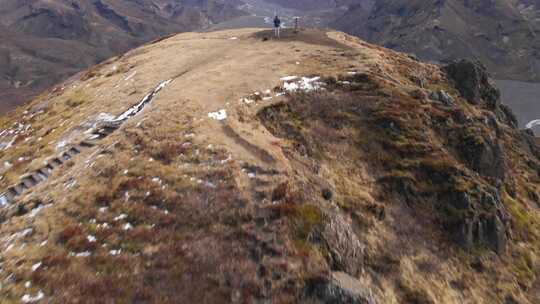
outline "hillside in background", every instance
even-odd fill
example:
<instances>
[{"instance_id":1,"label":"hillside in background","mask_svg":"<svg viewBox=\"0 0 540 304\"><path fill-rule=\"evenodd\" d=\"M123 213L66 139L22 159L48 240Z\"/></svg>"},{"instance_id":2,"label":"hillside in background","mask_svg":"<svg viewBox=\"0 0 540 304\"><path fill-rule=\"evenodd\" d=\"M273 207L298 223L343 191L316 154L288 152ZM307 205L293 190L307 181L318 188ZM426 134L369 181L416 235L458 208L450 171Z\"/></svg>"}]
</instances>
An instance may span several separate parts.
<instances>
[{"instance_id":1,"label":"hillside in background","mask_svg":"<svg viewBox=\"0 0 540 304\"><path fill-rule=\"evenodd\" d=\"M394 49L415 54L424 60L443 61L462 58L476 59L486 65L496 78L531 81L540 81L540 3L536 1L491 0L471 1L454 0L438 1L412 0L381 0L376 2L367 14L365 6L351 6L345 15L331 23L333 27L361 37L369 41Z\"/></svg>"},{"instance_id":2,"label":"hillside in background","mask_svg":"<svg viewBox=\"0 0 540 304\"><path fill-rule=\"evenodd\" d=\"M0 120L0 231L2 303L299 303L540 303L540 149L531 132L518 130L512 112L500 102L500 94L481 65L465 60L439 67L342 33L317 30L285 31L281 40L272 39L272 30L245 29L204 33L185 33L149 44L96 66L59 85Z\"/></svg>"},{"instance_id":3,"label":"hillside in background","mask_svg":"<svg viewBox=\"0 0 540 304\"><path fill-rule=\"evenodd\" d=\"M235 8L241 3L237 1L205 0L184 1L170 0L143 0L137 1L115 0L94 0L90 1L68 0L55 0L51 1L39 0L22 1L18 0L0 0L0 90L0 111L4 112L29 99L36 94L81 70L156 38L173 33L196 30L244 14Z\"/></svg>"}]
</instances>

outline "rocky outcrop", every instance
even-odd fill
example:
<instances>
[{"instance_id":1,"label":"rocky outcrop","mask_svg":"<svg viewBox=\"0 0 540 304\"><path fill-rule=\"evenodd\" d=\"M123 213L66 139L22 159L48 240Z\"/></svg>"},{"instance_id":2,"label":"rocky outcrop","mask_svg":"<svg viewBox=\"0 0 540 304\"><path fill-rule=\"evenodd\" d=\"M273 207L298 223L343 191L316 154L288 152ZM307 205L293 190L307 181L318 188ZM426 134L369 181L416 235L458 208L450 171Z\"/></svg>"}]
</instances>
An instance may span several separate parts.
<instances>
[{"instance_id":1,"label":"rocky outcrop","mask_svg":"<svg viewBox=\"0 0 540 304\"><path fill-rule=\"evenodd\" d=\"M455 105L454 103L454 99L446 92L443 90L437 90L439 91L434 91L429 94L429 98L434 101L438 101L447 106L451 106Z\"/></svg>"},{"instance_id":2,"label":"rocky outcrop","mask_svg":"<svg viewBox=\"0 0 540 304\"><path fill-rule=\"evenodd\" d=\"M456 208L449 218L449 227L456 242L464 248L471 249L477 246L483 246L491 249L498 253L503 253L506 247L507 242L511 234L510 223L510 217L505 210L497 192L493 194L486 192L477 195L473 198L467 193L461 192L450 194L447 198L449 204Z\"/></svg>"},{"instance_id":3,"label":"rocky outcrop","mask_svg":"<svg viewBox=\"0 0 540 304\"><path fill-rule=\"evenodd\" d=\"M321 243L323 247L328 254L327 259L332 270L347 272L349 274L354 275L360 272L363 263L364 251L364 246L359 240L357 236L352 229L351 225L339 214L327 214L328 221L321 226L315 234L314 241Z\"/></svg>"},{"instance_id":4,"label":"rocky outcrop","mask_svg":"<svg viewBox=\"0 0 540 304\"><path fill-rule=\"evenodd\" d=\"M493 86L489 78L486 68L481 63L463 59L452 63L444 67L443 69L447 74L450 80L454 82L456 88L466 100L473 104L481 104L483 100L490 109L495 109L500 103L500 91Z\"/></svg>"},{"instance_id":5,"label":"rocky outcrop","mask_svg":"<svg viewBox=\"0 0 540 304\"><path fill-rule=\"evenodd\" d=\"M307 300L311 303L319 303L336 304L340 303L355 304L376 304L377 302L368 288L357 279L342 272L334 272L328 277L322 277L309 280L305 291Z\"/></svg>"},{"instance_id":6,"label":"rocky outcrop","mask_svg":"<svg viewBox=\"0 0 540 304\"><path fill-rule=\"evenodd\" d=\"M505 155L503 146L499 143L498 139L492 139L476 134L465 133L460 137L459 146L459 153L469 167L480 174L489 177L500 180L504 180L506 174L505 163Z\"/></svg>"}]
</instances>

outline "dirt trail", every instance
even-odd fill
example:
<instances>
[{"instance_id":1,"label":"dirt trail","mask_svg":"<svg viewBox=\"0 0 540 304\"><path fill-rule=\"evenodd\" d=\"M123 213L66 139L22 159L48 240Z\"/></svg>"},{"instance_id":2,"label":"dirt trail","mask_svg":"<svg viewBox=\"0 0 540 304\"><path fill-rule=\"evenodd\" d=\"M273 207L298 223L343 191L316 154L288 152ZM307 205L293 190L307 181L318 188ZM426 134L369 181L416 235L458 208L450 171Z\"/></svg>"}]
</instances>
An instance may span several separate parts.
<instances>
[{"instance_id":1,"label":"dirt trail","mask_svg":"<svg viewBox=\"0 0 540 304\"><path fill-rule=\"evenodd\" d=\"M60 103L65 95L68 103L74 95L93 96L83 107L78 107L76 114L65 120L62 125L75 125L75 130L83 128L84 122L101 113L111 113L116 116L144 99L145 94L153 90L156 84L171 79L171 83L163 90L135 117L127 121L126 125L137 124L146 120L160 122L163 118L163 111L176 111L179 117L190 117L197 141L225 149L234 160L263 168L268 167L284 173L289 172L290 166L283 153L278 139L274 137L256 121L256 113L261 107L281 100L281 94L277 94L274 89L284 84L281 78L288 76L332 76L371 70L380 73L385 69L378 66L383 60L379 49L343 34L320 30L284 31L281 39L274 39L272 31L260 29L241 29L203 33L185 33L152 43L109 61L87 72L79 79L75 78L65 83L59 96L53 96L49 102ZM55 155L37 155L31 159L32 165L19 173L26 174L39 169L42 163ZM68 146L76 146L82 137L76 134L59 134L56 142L62 142L69 138ZM248 105L243 99L255 93L267 96L263 100ZM218 111L227 116L223 121L210 118L208 114ZM26 112L43 106L39 103L30 106Z\"/></svg>"},{"instance_id":2,"label":"dirt trail","mask_svg":"<svg viewBox=\"0 0 540 304\"><path fill-rule=\"evenodd\" d=\"M141 100L146 93L152 90L157 83L170 79L175 80L164 90L139 114L127 123L138 123L145 120L161 121L161 109L174 109L179 115L192 117L194 130L198 141L225 148L234 160L263 167L269 166L281 172L288 172L290 168L284 156L278 140L256 122L256 113L260 107L282 99L273 89L283 84L280 79L287 76L328 75L346 74L351 71L366 71L380 59L372 47L362 48L362 43L339 33L316 30L303 30L297 33L287 29L279 40L273 38L272 31L257 29L242 29L203 33L185 33L156 42L130 52L116 60L112 60L87 73L98 73L88 80L76 80L66 83L60 97L81 92L95 96L88 109L79 109L79 122L74 117L69 124L77 124L101 112L121 113ZM263 94L263 92L271 92L264 101L248 105L241 99L254 93ZM226 119L219 121L209 118L208 113L221 111L227 115ZM40 155L42 160L54 155ZM33 163L39 163L41 158L34 158ZM115 75L120 68L124 75Z\"/></svg>"}]
</instances>

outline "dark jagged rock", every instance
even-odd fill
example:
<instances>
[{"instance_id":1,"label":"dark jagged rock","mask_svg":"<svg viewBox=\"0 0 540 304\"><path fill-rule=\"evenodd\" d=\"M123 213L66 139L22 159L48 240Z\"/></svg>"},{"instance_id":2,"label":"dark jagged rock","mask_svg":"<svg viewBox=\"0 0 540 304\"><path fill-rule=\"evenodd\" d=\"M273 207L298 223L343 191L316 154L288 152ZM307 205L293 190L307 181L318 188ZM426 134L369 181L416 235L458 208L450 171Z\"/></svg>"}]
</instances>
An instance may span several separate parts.
<instances>
[{"instance_id":1,"label":"dark jagged rock","mask_svg":"<svg viewBox=\"0 0 540 304\"><path fill-rule=\"evenodd\" d=\"M493 250L498 253L504 252L510 231L510 217L504 209L504 208L497 191L493 189L492 193L486 192L476 195L477 199L471 199L470 195L466 193L454 193L448 196L448 203L452 205L455 209L452 213L453 219L450 219L450 229L456 242L463 247L469 249L479 246L484 246Z\"/></svg>"},{"instance_id":2,"label":"dark jagged rock","mask_svg":"<svg viewBox=\"0 0 540 304\"><path fill-rule=\"evenodd\" d=\"M499 143L497 139L494 140L477 134L463 134L459 140L458 149L459 153L469 167L482 175L501 180L504 180L506 174L505 157L503 146Z\"/></svg>"},{"instance_id":3,"label":"dark jagged rock","mask_svg":"<svg viewBox=\"0 0 540 304\"><path fill-rule=\"evenodd\" d=\"M326 200L328 200L328 201L332 199L333 195L333 193L331 189L327 188L324 188L326 189L323 189L321 195L322 193L322 197Z\"/></svg>"},{"instance_id":4,"label":"dark jagged rock","mask_svg":"<svg viewBox=\"0 0 540 304\"><path fill-rule=\"evenodd\" d=\"M481 63L468 60L462 60L451 63L443 68L450 80L454 82L456 88L466 100L473 104L481 104L483 100L490 109L496 109L500 103L500 91L493 86L490 80L486 68Z\"/></svg>"},{"instance_id":5,"label":"dark jagged rock","mask_svg":"<svg viewBox=\"0 0 540 304\"><path fill-rule=\"evenodd\" d=\"M501 219L495 215L491 215L487 217L478 217L468 218L461 222L457 229L455 236L458 243L464 247L470 249L478 245L487 247L498 253L504 252L507 241L507 237L506 228Z\"/></svg>"},{"instance_id":6,"label":"dark jagged rock","mask_svg":"<svg viewBox=\"0 0 540 304\"><path fill-rule=\"evenodd\" d=\"M498 111L496 113L499 119L508 125L514 128L518 128L518 122L517 118L510 108L506 105L504 104L500 104Z\"/></svg>"}]
</instances>

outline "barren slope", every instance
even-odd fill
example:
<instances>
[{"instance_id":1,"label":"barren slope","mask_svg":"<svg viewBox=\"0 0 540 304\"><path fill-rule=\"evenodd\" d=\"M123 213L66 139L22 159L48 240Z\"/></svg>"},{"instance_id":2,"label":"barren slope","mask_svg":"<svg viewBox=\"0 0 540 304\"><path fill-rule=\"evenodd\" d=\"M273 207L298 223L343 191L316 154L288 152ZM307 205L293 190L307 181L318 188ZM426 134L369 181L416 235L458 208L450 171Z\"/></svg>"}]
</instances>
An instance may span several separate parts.
<instances>
[{"instance_id":1,"label":"barren slope","mask_svg":"<svg viewBox=\"0 0 540 304\"><path fill-rule=\"evenodd\" d=\"M271 34L254 28L198 34L182 34L145 46L86 71L46 93L1 122L0 144L1 188L7 190L0 198L2 223L0 227L2 302L99 303L242 303L269 300L273 302L340 303L532 303L538 302L538 212L539 152L532 135L515 129L512 114L498 103L498 96L479 67L463 62L443 70L337 32L308 30L295 34L286 31L282 40L267 39Z\"/></svg>"}]
</instances>

